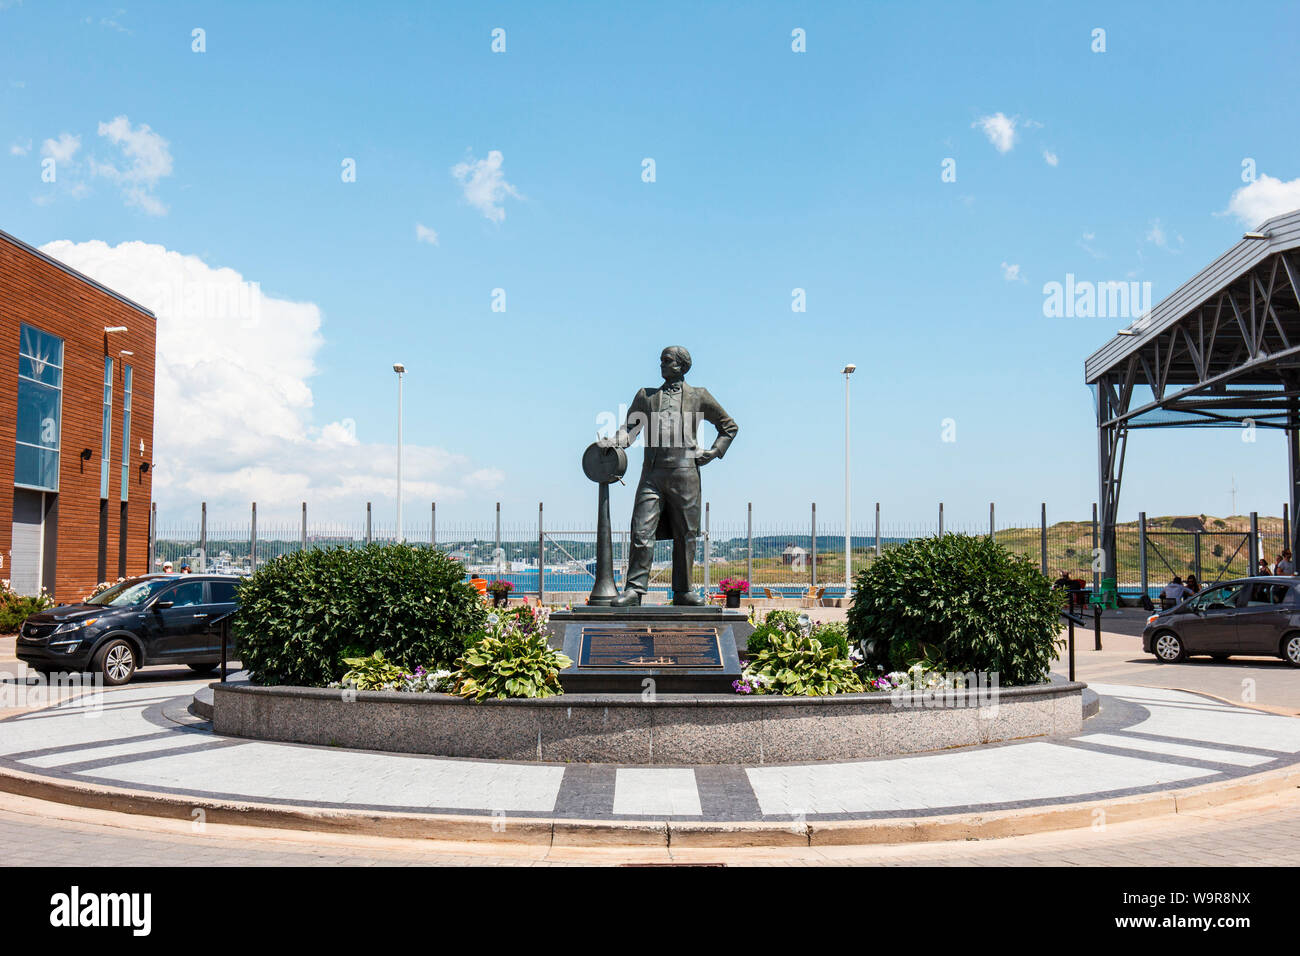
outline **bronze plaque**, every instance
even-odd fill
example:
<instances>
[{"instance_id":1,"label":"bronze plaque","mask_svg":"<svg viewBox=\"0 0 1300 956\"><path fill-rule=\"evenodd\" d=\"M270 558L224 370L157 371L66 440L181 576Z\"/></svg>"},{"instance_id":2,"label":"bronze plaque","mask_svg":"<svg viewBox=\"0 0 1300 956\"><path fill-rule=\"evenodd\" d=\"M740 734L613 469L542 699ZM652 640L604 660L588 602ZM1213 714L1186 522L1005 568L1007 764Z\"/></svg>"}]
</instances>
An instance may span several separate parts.
<instances>
[{"instance_id":1,"label":"bronze plaque","mask_svg":"<svg viewBox=\"0 0 1300 956\"><path fill-rule=\"evenodd\" d=\"M718 629L706 627L625 627L592 625L582 627L581 648L577 666L597 668L721 668L723 664Z\"/></svg>"}]
</instances>

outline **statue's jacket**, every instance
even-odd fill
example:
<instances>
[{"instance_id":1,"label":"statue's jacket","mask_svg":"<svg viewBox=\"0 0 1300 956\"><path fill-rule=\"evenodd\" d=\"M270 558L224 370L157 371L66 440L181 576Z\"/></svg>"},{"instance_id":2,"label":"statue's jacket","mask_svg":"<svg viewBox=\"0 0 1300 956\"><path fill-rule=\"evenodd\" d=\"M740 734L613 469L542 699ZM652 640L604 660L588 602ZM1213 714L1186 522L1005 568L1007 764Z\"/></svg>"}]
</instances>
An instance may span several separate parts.
<instances>
[{"instance_id":1,"label":"statue's jacket","mask_svg":"<svg viewBox=\"0 0 1300 956\"><path fill-rule=\"evenodd\" d=\"M641 388L631 403L620 443L626 447L645 431L645 452L632 523L635 536L646 538L650 536L649 520L657 520L654 537L661 540L672 539L674 525L680 523L687 538L699 537L701 521L701 501L697 435L700 422L709 422L718 432L712 447L718 458L722 458L738 431L738 426L707 389L680 382L679 391L671 387Z\"/></svg>"}]
</instances>

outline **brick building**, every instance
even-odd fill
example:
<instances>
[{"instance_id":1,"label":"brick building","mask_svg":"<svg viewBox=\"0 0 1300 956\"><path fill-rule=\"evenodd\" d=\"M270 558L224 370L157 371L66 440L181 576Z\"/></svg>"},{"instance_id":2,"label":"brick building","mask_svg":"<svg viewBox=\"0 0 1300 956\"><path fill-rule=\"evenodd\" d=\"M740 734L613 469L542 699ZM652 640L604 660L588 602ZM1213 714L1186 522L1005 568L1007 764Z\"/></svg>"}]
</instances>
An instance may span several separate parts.
<instances>
[{"instance_id":1,"label":"brick building","mask_svg":"<svg viewBox=\"0 0 1300 956\"><path fill-rule=\"evenodd\" d=\"M19 593L36 593L44 586L60 604L78 600L99 582L147 571L153 442L156 321L153 313L4 232L0 232L0 573Z\"/></svg>"}]
</instances>

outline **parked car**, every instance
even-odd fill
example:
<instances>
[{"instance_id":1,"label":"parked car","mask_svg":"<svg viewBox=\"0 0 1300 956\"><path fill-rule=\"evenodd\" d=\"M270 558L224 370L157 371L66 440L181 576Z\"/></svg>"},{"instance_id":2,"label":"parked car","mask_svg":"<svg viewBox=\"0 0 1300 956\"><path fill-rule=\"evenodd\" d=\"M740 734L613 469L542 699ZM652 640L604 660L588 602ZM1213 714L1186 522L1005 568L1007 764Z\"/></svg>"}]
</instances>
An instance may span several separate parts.
<instances>
[{"instance_id":1,"label":"parked car","mask_svg":"<svg viewBox=\"0 0 1300 956\"><path fill-rule=\"evenodd\" d=\"M1143 651L1154 654L1158 661L1168 663L1180 662L1192 655L1208 655L1219 661L1235 655L1279 657L1300 668L1300 579L1294 577L1258 576L1217 584L1183 600L1173 607L1150 616L1143 632Z\"/></svg>"},{"instance_id":2,"label":"parked car","mask_svg":"<svg viewBox=\"0 0 1300 956\"><path fill-rule=\"evenodd\" d=\"M125 580L81 603L60 606L30 616L22 626L16 640L16 656L38 672L90 671L101 675L106 685L127 684L139 667L157 664L185 664L198 673L208 673L219 663L222 622L237 609L236 580L229 576L181 574L151 574Z\"/></svg>"}]
</instances>

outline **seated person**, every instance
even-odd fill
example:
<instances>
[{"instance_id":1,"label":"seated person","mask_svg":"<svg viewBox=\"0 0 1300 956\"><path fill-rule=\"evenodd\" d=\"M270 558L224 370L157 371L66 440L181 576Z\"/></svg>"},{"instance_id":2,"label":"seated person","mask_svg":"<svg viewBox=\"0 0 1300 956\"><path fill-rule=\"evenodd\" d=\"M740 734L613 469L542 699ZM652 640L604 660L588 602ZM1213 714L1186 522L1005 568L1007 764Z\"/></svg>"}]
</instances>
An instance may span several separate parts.
<instances>
[{"instance_id":1,"label":"seated person","mask_svg":"<svg viewBox=\"0 0 1300 956\"><path fill-rule=\"evenodd\" d=\"M1163 589L1161 594L1162 604L1168 601L1167 607L1171 607L1186 597L1191 596L1193 592L1184 585L1180 576L1175 575L1168 585Z\"/></svg>"}]
</instances>

